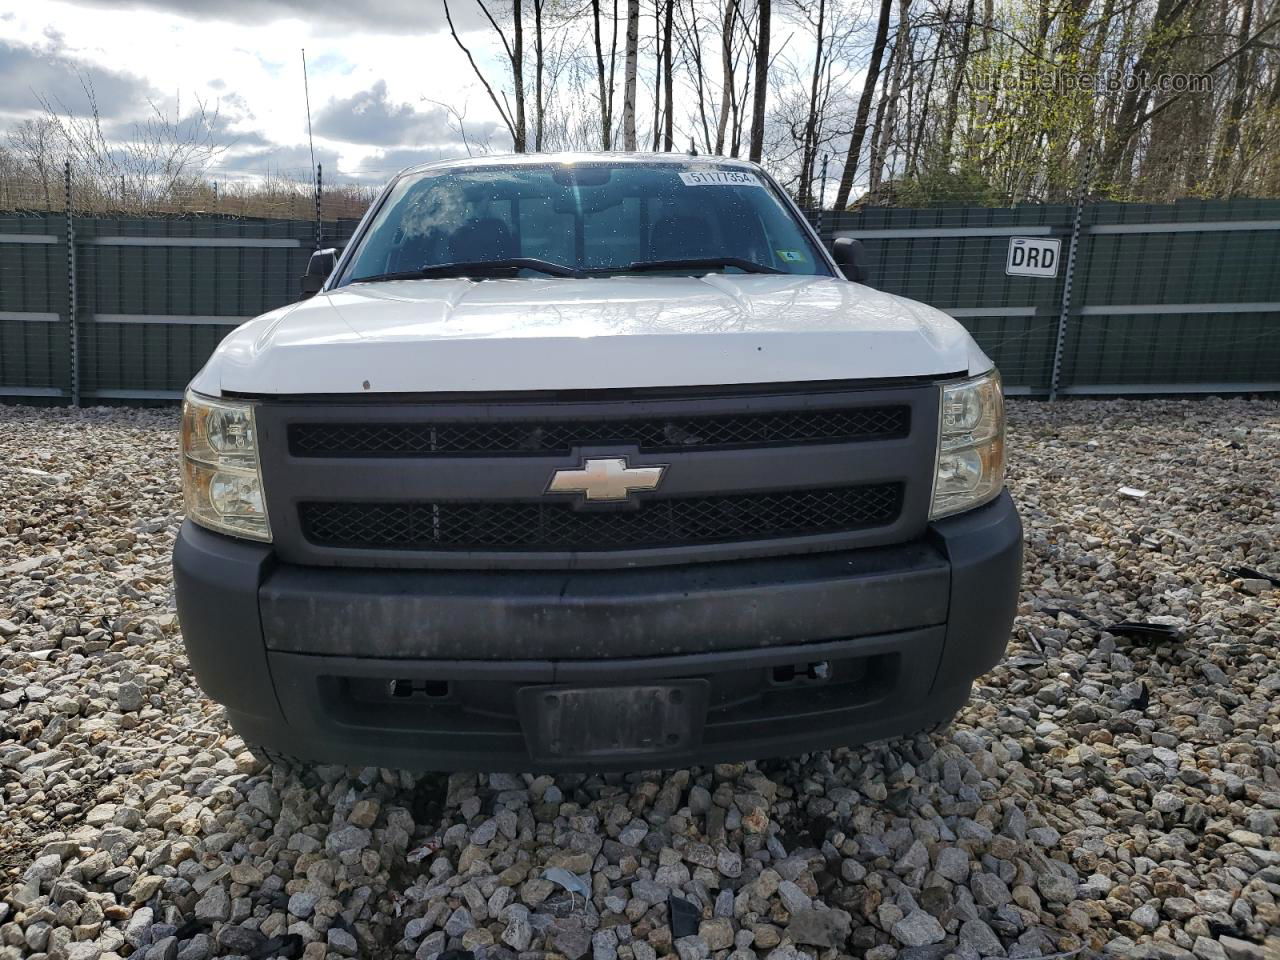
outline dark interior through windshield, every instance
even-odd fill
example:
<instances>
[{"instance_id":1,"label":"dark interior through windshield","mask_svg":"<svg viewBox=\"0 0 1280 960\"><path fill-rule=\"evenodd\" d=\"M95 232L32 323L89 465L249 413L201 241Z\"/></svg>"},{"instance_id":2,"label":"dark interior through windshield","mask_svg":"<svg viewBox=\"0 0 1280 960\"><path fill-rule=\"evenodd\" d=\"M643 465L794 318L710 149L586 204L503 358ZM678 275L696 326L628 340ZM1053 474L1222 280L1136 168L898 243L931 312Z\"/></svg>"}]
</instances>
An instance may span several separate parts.
<instances>
[{"instance_id":1,"label":"dark interior through windshield","mask_svg":"<svg viewBox=\"0 0 1280 960\"><path fill-rule=\"evenodd\" d=\"M726 166L722 170L684 165L589 163L493 166L407 176L398 183L377 214L342 282L447 264L531 258L590 272L623 272L636 263L734 258L787 274L831 274L797 220L764 179L748 170ZM724 265L726 273L741 269ZM701 272L673 267L676 272Z\"/></svg>"}]
</instances>

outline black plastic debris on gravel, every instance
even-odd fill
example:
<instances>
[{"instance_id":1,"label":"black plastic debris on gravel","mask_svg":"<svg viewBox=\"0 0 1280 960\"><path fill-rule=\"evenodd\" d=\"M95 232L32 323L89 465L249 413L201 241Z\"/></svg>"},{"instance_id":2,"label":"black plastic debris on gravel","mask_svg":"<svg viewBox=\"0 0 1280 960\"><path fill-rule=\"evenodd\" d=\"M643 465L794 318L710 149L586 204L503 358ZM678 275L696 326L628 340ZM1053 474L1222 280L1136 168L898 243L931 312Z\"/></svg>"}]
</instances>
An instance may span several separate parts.
<instances>
[{"instance_id":1,"label":"black plastic debris on gravel","mask_svg":"<svg viewBox=\"0 0 1280 960\"><path fill-rule=\"evenodd\" d=\"M687 900L671 894L668 899L669 915L669 923L673 939L677 940L686 936L693 936L698 933L701 916L701 911L698 906Z\"/></svg>"}]
</instances>

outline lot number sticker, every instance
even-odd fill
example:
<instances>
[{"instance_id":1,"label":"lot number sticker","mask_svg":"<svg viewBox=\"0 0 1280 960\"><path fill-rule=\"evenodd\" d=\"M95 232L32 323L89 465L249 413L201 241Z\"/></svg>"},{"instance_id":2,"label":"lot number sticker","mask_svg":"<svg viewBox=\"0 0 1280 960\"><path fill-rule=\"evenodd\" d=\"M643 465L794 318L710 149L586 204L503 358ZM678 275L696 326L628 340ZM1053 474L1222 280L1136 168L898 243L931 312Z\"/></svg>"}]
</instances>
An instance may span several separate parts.
<instances>
[{"instance_id":1,"label":"lot number sticker","mask_svg":"<svg viewBox=\"0 0 1280 960\"><path fill-rule=\"evenodd\" d=\"M686 186L749 186L762 187L761 181L752 173L747 171L701 171L697 172L680 172L679 177Z\"/></svg>"},{"instance_id":2,"label":"lot number sticker","mask_svg":"<svg viewBox=\"0 0 1280 960\"><path fill-rule=\"evenodd\" d=\"M1012 276L1020 276L1052 278L1057 276L1061 240L1048 239L1012 237L1009 244L1006 274Z\"/></svg>"}]
</instances>

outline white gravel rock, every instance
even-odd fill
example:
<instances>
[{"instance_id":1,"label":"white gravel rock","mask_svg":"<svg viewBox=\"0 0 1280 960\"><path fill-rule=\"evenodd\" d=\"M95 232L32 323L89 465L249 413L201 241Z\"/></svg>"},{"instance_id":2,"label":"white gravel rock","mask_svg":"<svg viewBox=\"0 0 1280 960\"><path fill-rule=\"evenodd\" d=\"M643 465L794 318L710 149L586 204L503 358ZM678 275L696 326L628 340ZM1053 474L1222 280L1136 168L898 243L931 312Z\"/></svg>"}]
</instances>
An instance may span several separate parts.
<instances>
[{"instance_id":1,"label":"white gravel rock","mask_svg":"<svg viewBox=\"0 0 1280 960\"><path fill-rule=\"evenodd\" d=\"M946 931L934 917L923 910L915 909L894 924L891 931L894 937L906 947L920 947L942 942L946 935Z\"/></svg>"},{"instance_id":2,"label":"white gravel rock","mask_svg":"<svg viewBox=\"0 0 1280 960\"><path fill-rule=\"evenodd\" d=\"M470 949L479 960L710 958L718 960L932 960L1055 955L1262 960L1266 938L1280 929L1280 592L1249 571L1280 574L1280 403L1206 400L1010 403L1010 483L1026 528L1025 583L1007 659L976 684L973 698L947 731L797 758L610 776L442 775L265 763L234 735L191 678L173 609L169 551L181 516L174 411L0 409L0 462L24 469L0 471L0 958L206 959L218 955L438 957L448 949ZM1175 626L1181 638L1152 644L1107 628L1126 620ZM586 898L541 878L548 866L568 866L588 883ZM692 905L691 926L672 929L669 894ZM1148 491L1141 499L1117 495L1123 485Z\"/></svg>"}]
</instances>

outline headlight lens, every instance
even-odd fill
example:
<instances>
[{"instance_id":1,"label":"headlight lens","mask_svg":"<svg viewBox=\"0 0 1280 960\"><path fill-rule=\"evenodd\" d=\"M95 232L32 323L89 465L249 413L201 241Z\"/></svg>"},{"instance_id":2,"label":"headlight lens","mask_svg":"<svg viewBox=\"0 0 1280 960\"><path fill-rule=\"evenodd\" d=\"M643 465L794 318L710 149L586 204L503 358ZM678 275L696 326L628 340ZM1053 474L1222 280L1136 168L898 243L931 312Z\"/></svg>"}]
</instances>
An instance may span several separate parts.
<instances>
[{"instance_id":1,"label":"headlight lens","mask_svg":"<svg viewBox=\"0 0 1280 960\"><path fill-rule=\"evenodd\" d=\"M999 494L1004 485L1004 409L1001 381L997 371L957 383L943 385L939 437L931 515L935 519L973 508L989 501Z\"/></svg>"},{"instance_id":2,"label":"headlight lens","mask_svg":"<svg viewBox=\"0 0 1280 960\"><path fill-rule=\"evenodd\" d=\"M252 404L212 399L189 391L184 399L182 437L184 493L187 515L198 524L223 533L270 542L271 534L261 479L254 412Z\"/></svg>"}]
</instances>

